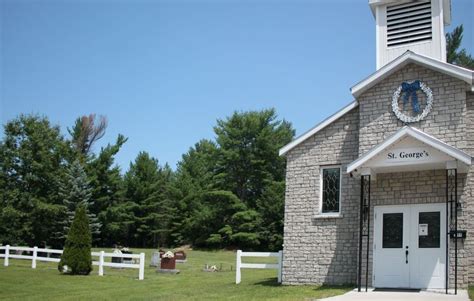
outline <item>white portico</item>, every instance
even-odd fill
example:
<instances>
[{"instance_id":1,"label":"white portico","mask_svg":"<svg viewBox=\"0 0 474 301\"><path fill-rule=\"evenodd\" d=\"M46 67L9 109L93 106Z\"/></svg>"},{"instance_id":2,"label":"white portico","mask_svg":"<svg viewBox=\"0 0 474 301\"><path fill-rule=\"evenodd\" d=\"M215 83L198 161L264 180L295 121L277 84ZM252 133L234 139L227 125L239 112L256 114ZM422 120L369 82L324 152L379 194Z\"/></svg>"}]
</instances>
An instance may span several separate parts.
<instances>
[{"instance_id":1,"label":"white portico","mask_svg":"<svg viewBox=\"0 0 474 301\"><path fill-rule=\"evenodd\" d=\"M362 257L363 243L364 236L366 241L366 257L372 247L373 257L372 274L374 287L393 288L417 288L442 289L447 287L448 267L447 262L449 249L447 233L457 233L457 217L456 210L450 210L457 202L456 193L448 192L449 188L456 190L458 172L466 173L471 165L471 156L460 150L414 127L404 126L400 130L347 166L347 173L361 176L361 217L359 257ZM446 169L446 203L409 204L373 206L374 214L370 215L370 182L376 180L377 173L390 173L411 172L438 169ZM373 224L373 238L370 240L370 229ZM457 261L454 268L457 272Z\"/></svg>"}]
</instances>

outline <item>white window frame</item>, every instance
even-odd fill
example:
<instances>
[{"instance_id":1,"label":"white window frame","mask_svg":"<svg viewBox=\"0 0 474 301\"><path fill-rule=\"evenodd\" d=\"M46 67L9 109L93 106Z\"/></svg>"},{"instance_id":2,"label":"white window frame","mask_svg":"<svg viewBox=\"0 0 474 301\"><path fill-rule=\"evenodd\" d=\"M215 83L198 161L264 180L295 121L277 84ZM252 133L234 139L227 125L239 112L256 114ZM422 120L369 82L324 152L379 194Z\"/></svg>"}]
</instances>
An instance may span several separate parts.
<instances>
[{"instance_id":1,"label":"white window frame","mask_svg":"<svg viewBox=\"0 0 474 301\"><path fill-rule=\"evenodd\" d=\"M319 200L319 205L318 216L329 217L341 217L342 201L342 166L340 165L326 165L320 167L320 179ZM326 169L336 169L334 168L339 168L340 173L339 182L339 211L337 212L328 212L324 213L323 210L323 182L324 184L323 177L323 171Z\"/></svg>"}]
</instances>

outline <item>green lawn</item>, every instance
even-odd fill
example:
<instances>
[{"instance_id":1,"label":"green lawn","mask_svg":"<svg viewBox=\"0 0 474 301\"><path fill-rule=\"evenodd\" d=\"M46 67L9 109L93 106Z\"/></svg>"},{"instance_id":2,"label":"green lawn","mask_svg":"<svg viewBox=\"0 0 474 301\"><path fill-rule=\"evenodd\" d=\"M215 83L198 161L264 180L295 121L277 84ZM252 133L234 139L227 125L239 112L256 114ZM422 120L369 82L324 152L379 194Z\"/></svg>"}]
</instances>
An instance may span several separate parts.
<instances>
[{"instance_id":1,"label":"green lawn","mask_svg":"<svg viewBox=\"0 0 474 301\"><path fill-rule=\"evenodd\" d=\"M473 300L474 300L474 286L469 286L468 292L469 294L470 299Z\"/></svg>"},{"instance_id":2,"label":"green lawn","mask_svg":"<svg viewBox=\"0 0 474 301\"><path fill-rule=\"evenodd\" d=\"M45 263L39 262L36 270L31 269L31 261L10 259L10 267L3 267L3 260L0 260L0 299L19 300L79 300L83 299L106 300L124 299L129 300L245 300L308 300L341 294L351 289L350 287L287 286L278 285L276 279L276 270L242 270L242 284L235 285L235 253L228 251L188 251L188 263L177 264L177 268L182 272L177 275L157 274L154 268L147 266L145 270L145 280L138 281L138 269L121 269L105 268L105 274L102 278L96 275L98 267L94 265L94 270L90 276L71 276L59 274L54 263ZM210 273L201 271L206 263L212 265L222 266L223 271ZM150 263L152 250L146 249L146 263ZM245 258L245 262L261 262L263 258ZM134 249L135 254L141 250Z\"/></svg>"}]
</instances>

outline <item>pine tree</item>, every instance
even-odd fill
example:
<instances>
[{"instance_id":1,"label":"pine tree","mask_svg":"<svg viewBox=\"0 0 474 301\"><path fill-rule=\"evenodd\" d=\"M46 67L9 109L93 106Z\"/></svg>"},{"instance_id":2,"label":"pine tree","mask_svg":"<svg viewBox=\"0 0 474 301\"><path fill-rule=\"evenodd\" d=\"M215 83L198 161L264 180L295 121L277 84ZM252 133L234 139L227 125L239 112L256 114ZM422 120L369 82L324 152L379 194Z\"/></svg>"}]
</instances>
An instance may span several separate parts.
<instances>
[{"instance_id":1,"label":"pine tree","mask_svg":"<svg viewBox=\"0 0 474 301\"><path fill-rule=\"evenodd\" d=\"M92 198L94 202L88 209L90 213L94 213L98 217L101 224L100 244L109 246L116 243L116 235L120 234L117 230L117 220L109 220L118 217L113 207L122 205L124 201L123 179L118 166L114 164L115 156L119 151L122 146L127 140L124 136L119 134L114 144L109 144L101 149L97 156L91 155L84 167L90 181L92 189Z\"/></svg>"},{"instance_id":2,"label":"pine tree","mask_svg":"<svg viewBox=\"0 0 474 301\"><path fill-rule=\"evenodd\" d=\"M64 208L58 194L59 183L64 176L66 168L65 162L73 161L74 153L68 143L61 134L59 127L51 125L47 118L34 115L21 115L4 125L4 132L0 144L0 243L27 245L62 247L63 243L55 239L51 234L62 230L61 226L56 222L64 217Z\"/></svg>"},{"instance_id":3,"label":"pine tree","mask_svg":"<svg viewBox=\"0 0 474 301\"><path fill-rule=\"evenodd\" d=\"M91 247L91 234L86 209L83 205L79 205L76 210L73 222L67 236L64 251L59 262L58 269L60 272L64 272L75 275L88 275L92 270Z\"/></svg>"},{"instance_id":4,"label":"pine tree","mask_svg":"<svg viewBox=\"0 0 474 301\"><path fill-rule=\"evenodd\" d=\"M215 182L213 180L216 163L217 147L215 142L206 139L202 139L192 147L183 155L181 160L178 164L174 180L169 187L170 196L174 201L174 206L175 212L170 222L170 230L169 228L170 238L174 244L182 245L190 242L190 235L186 231L186 221L190 214L188 208L194 207L188 203L196 200L196 195L204 191L211 191Z\"/></svg>"},{"instance_id":5,"label":"pine tree","mask_svg":"<svg viewBox=\"0 0 474 301\"><path fill-rule=\"evenodd\" d=\"M279 188L278 182L284 183L285 177L285 159L277 154L281 147L290 142L294 134L291 124L283 120L278 120L274 108L262 111L236 112L230 117L219 121L214 129L218 146L216 173L214 177L216 181L215 187L224 190L230 191L241 200L245 207L240 209L232 215L231 223L232 227L231 242L238 246L250 248L277 249L281 248L281 243L283 216L283 207L284 189ZM274 206L269 198L274 198Z\"/></svg>"},{"instance_id":6,"label":"pine tree","mask_svg":"<svg viewBox=\"0 0 474 301\"><path fill-rule=\"evenodd\" d=\"M87 209L93 205L93 201L91 200L92 190L86 174L81 164L78 160L75 160L68 168L65 175L60 184L59 189L59 195L63 202L65 209L65 218L61 222L64 231L56 235L63 240L68 232L73 220L75 212L78 206L83 206ZM101 225L94 213L88 213L92 235L96 236L100 234L100 227Z\"/></svg>"},{"instance_id":7,"label":"pine tree","mask_svg":"<svg viewBox=\"0 0 474 301\"><path fill-rule=\"evenodd\" d=\"M447 62L450 63L474 70L474 58L469 54L467 52L464 48L460 50L459 49L461 45L463 36L463 24L455 28L451 33L446 33L446 38Z\"/></svg>"},{"instance_id":8,"label":"pine tree","mask_svg":"<svg viewBox=\"0 0 474 301\"><path fill-rule=\"evenodd\" d=\"M223 120L218 120L214 129L219 149L217 159L216 178L218 189L231 191L250 208L255 208L257 199L261 196L267 184L271 181L280 181L284 179L285 171L285 159L278 155L278 149L290 142L294 134L291 124L283 120L278 120L274 108L269 110L242 112L234 112L233 115Z\"/></svg>"},{"instance_id":9,"label":"pine tree","mask_svg":"<svg viewBox=\"0 0 474 301\"><path fill-rule=\"evenodd\" d=\"M150 157L148 153L144 152L140 152L134 162L130 164L130 168L124 176L125 191L125 197L127 201L122 206L128 206L133 214L134 223L130 225L129 234L133 245L145 247L148 246L166 245L168 242L170 220L174 213L174 208L169 191L170 184L173 179L173 172L168 165L160 167L157 159ZM132 202L136 206L129 206Z\"/></svg>"},{"instance_id":10,"label":"pine tree","mask_svg":"<svg viewBox=\"0 0 474 301\"><path fill-rule=\"evenodd\" d=\"M88 116L84 116L77 118L74 125L72 129L67 129L72 138L72 143L78 152L86 157L91 154L90 153L93 145L104 136L107 126L107 120L105 116L99 116L97 119L95 114L91 114Z\"/></svg>"},{"instance_id":11,"label":"pine tree","mask_svg":"<svg viewBox=\"0 0 474 301\"><path fill-rule=\"evenodd\" d=\"M268 250L280 250L282 246L283 242L284 211L285 182L283 181L273 181L266 186L264 191L257 203L258 212L261 213L262 221L262 226L259 230L261 239L266 242L266 246Z\"/></svg>"}]
</instances>

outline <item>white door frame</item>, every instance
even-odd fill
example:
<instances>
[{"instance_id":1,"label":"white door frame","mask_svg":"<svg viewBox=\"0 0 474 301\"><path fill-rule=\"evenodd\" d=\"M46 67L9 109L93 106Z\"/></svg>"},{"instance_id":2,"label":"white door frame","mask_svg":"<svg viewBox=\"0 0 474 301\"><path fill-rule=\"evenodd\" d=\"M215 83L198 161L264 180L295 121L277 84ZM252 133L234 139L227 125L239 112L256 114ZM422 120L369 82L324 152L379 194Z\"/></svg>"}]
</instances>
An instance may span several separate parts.
<instances>
[{"instance_id":1,"label":"white door frame","mask_svg":"<svg viewBox=\"0 0 474 301\"><path fill-rule=\"evenodd\" d=\"M409 246L409 263L406 267L400 266L399 274L393 275L398 278L401 284L392 286L378 285L378 287L419 288L445 288L445 249L447 236L446 231L446 204L442 203L430 203L428 204L414 204L374 206L373 235L373 239L372 246L373 250L372 275L373 286L377 287L377 279L380 284L381 278L377 278L376 270L379 253L382 247L382 227L383 223L382 216L383 213L403 213L403 234L402 251L399 247L393 253L398 259L393 256L394 260L403 260L406 246ZM419 212L440 211L440 248L419 248L418 245L419 240L418 236ZM423 265L422 261L435 267L431 275L430 272L424 273L418 270ZM391 249L384 249L384 252L390 256ZM389 261L384 261L384 264L390 265ZM432 253L431 257L425 256ZM402 279L406 276L406 280Z\"/></svg>"}]
</instances>

